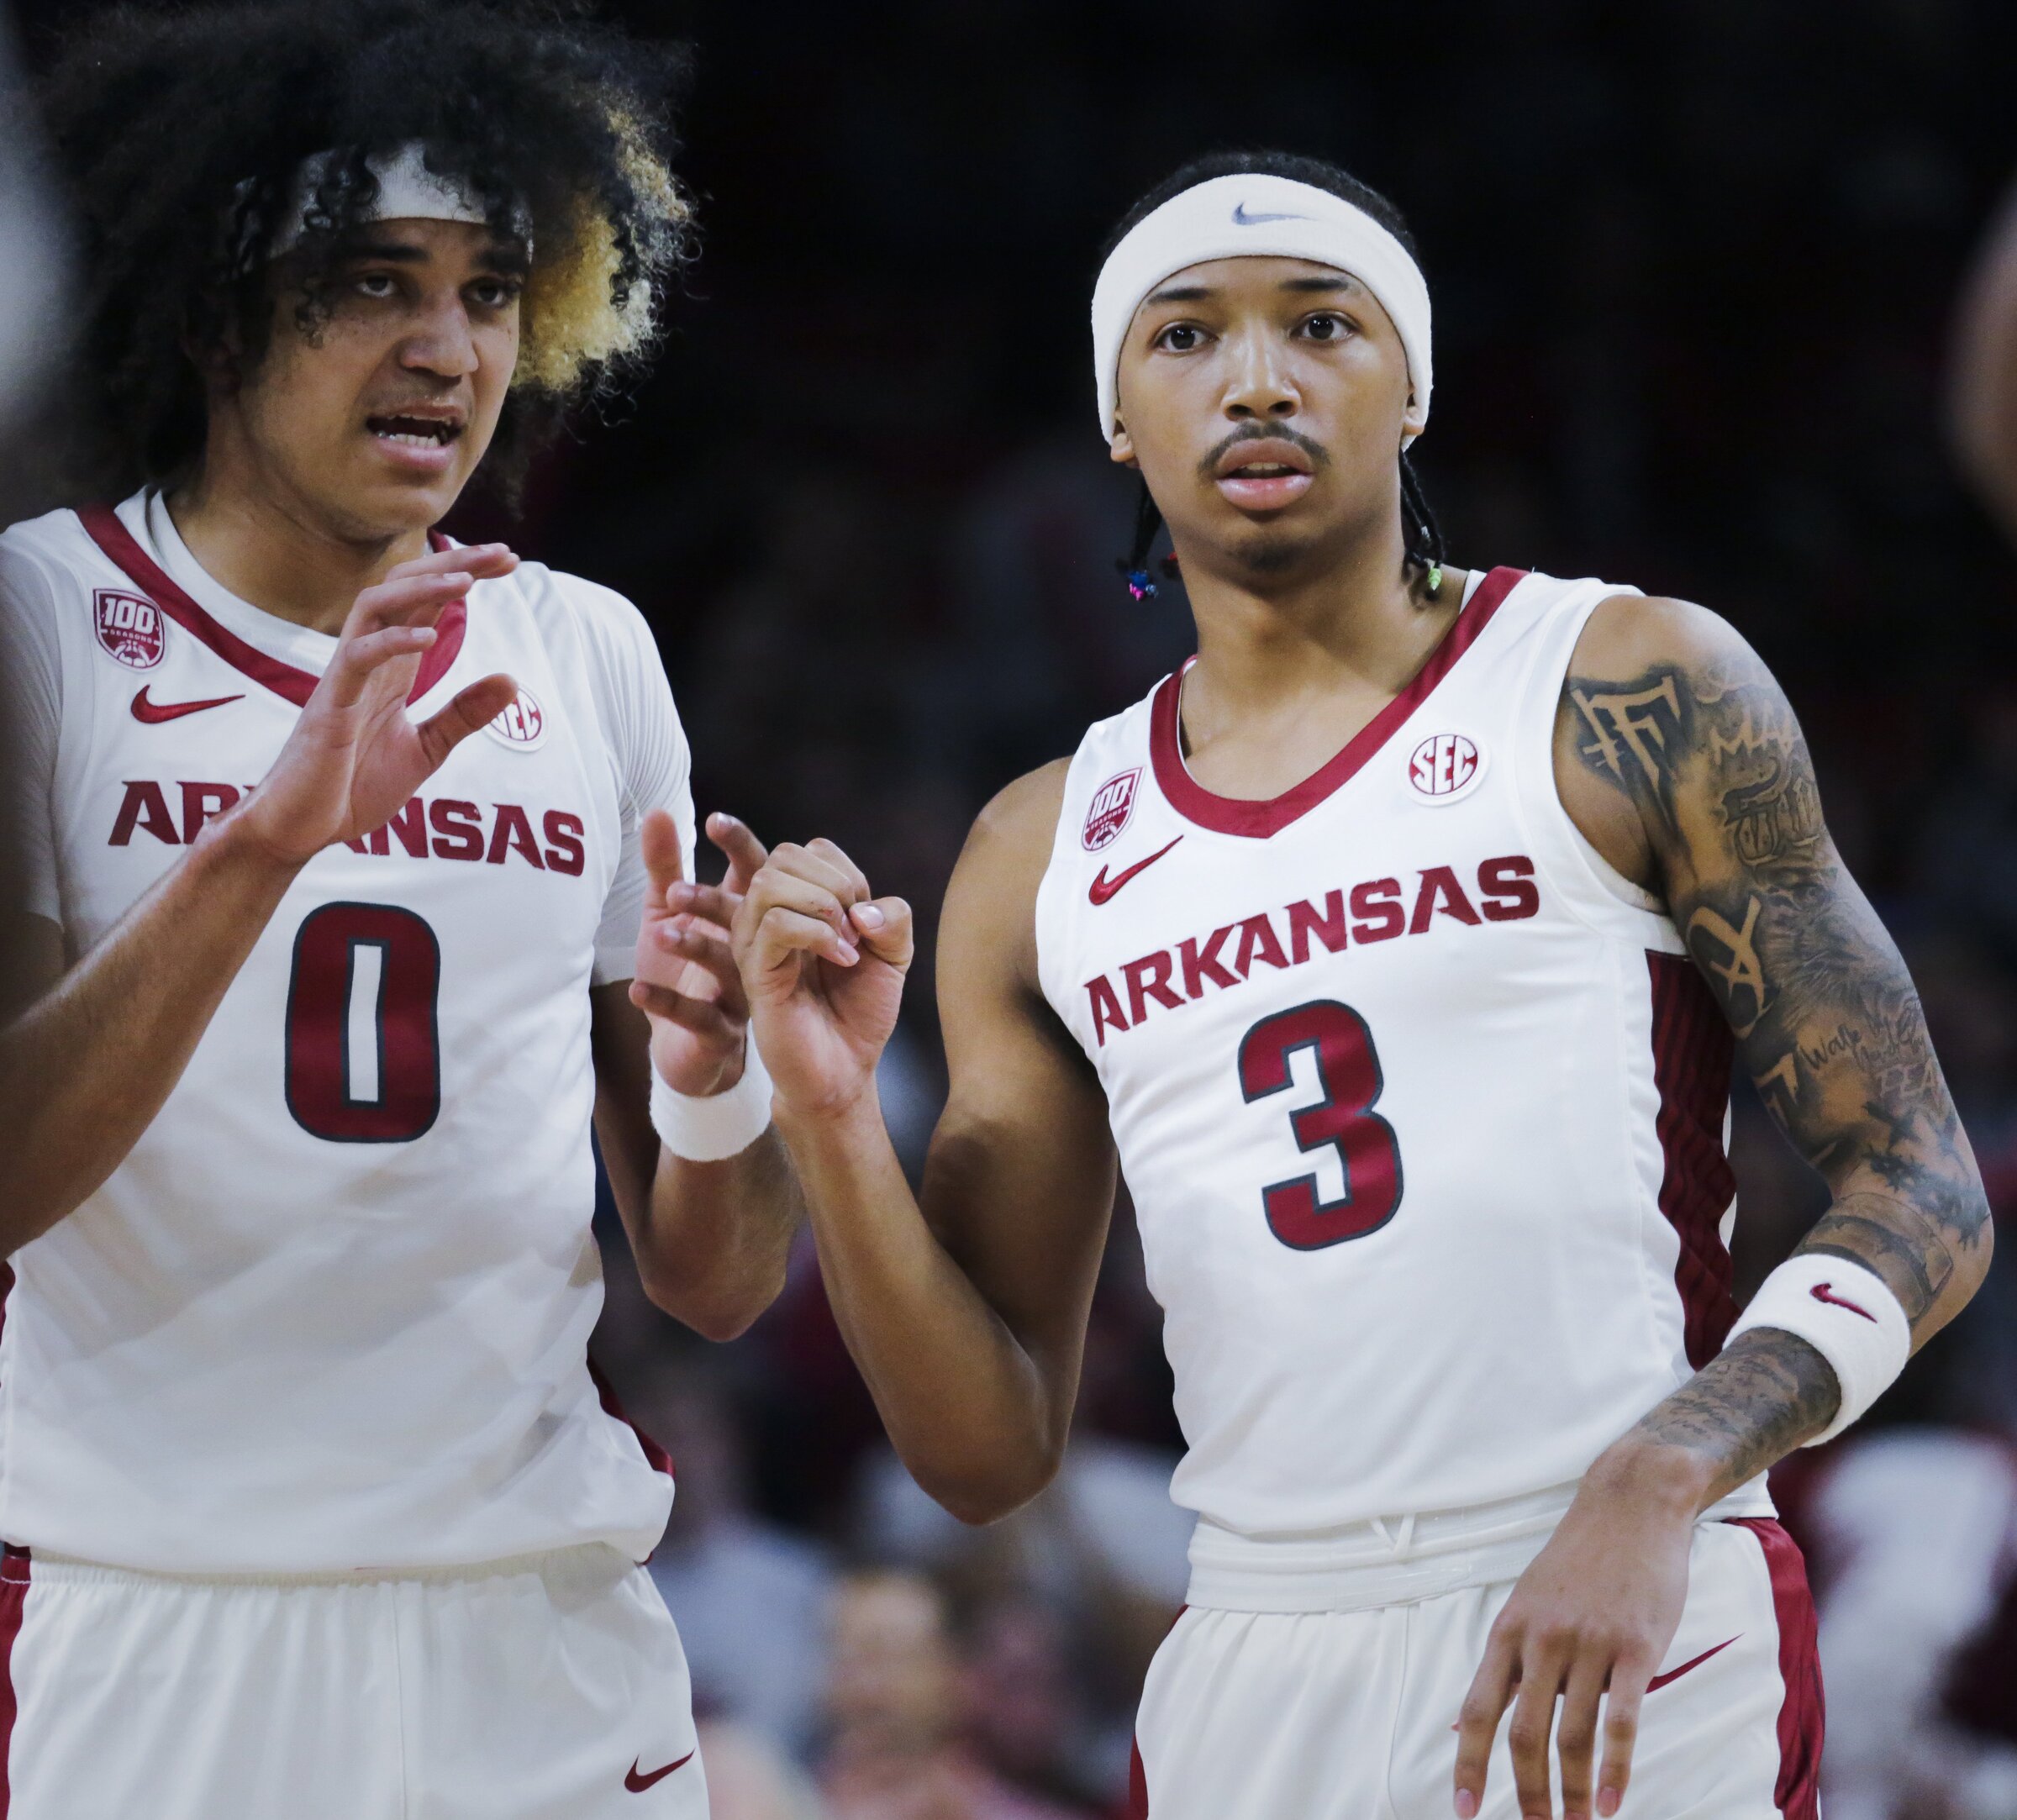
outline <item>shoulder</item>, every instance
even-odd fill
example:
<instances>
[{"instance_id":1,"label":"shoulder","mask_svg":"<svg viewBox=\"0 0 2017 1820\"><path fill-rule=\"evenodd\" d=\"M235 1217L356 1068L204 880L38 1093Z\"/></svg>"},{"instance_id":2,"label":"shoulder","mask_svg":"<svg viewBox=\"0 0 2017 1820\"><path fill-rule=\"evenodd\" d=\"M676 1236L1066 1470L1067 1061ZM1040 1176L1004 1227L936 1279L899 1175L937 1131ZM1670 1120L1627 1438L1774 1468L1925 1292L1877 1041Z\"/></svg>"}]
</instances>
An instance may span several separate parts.
<instances>
[{"instance_id":1,"label":"shoulder","mask_svg":"<svg viewBox=\"0 0 2017 1820\"><path fill-rule=\"evenodd\" d=\"M1598 603L1577 639L1570 667L1572 682L1578 676L1622 681L1665 670L1709 675L1735 666L1762 671L1758 659L1740 634L1721 615L1692 602L1666 597L1616 594Z\"/></svg>"},{"instance_id":2,"label":"shoulder","mask_svg":"<svg viewBox=\"0 0 2017 1820\"><path fill-rule=\"evenodd\" d=\"M80 564L87 560L93 550L75 512L64 508L17 523L0 532L0 587L10 601L19 598L27 602L50 598L68 587L82 585Z\"/></svg>"},{"instance_id":3,"label":"shoulder","mask_svg":"<svg viewBox=\"0 0 2017 1820\"><path fill-rule=\"evenodd\" d=\"M1020 849L1039 842L1047 855L1072 762L1067 756L1053 760L1019 777L1000 791L982 809L974 825L973 839L1010 849Z\"/></svg>"},{"instance_id":4,"label":"shoulder","mask_svg":"<svg viewBox=\"0 0 2017 1820\"><path fill-rule=\"evenodd\" d=\"M960 931L968 931L990 958L1011 960L1016 971L1035 978L1035 909L1037 893L1049 862L1071 760L1059 759L1031 771L1002 789L982 809L972 826L947 890L945 922L957 947Z\"/></svg>"},{"instance_id":5,"label":"shoulder","mask_svg":"<svg viewBox=\"0 0 2017 1820\"><path fill-rule=\"evenodd\" d=\"M631 654L645 650L656 654L656 639L640 610L624 595L601 584L534 561L523 561L504 585L514 587L538 618L569 628L593 650L607 653Z\"/></svg>"}]
</instances>

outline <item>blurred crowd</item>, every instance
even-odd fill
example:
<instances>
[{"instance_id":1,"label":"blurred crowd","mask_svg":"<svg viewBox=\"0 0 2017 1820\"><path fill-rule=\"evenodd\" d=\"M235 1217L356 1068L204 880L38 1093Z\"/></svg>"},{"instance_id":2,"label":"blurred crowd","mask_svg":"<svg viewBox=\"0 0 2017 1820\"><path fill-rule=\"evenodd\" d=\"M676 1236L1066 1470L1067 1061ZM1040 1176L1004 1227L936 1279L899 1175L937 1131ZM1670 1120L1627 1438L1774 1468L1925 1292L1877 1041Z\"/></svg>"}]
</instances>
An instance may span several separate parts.
<instances>
[{"instance_id":1,"label":"blurred crowd","mask_svg":"<svg viewBox=\"0 0 2017 1820\"><path fill-rule=\"evenodd\" d=\"M993 791L1140 694L1190 649L1181 586L1138 604L1117 577L1134 499L1096 434L1085 323L1096 248L1134 195L1197 151L1256 143L1333 156L1396 197L1414 222L1436 299L1437 422L1416 453L1456 564L1593 574L1704 602L1730 618L1779 673L1807 725L1836 839L1907 951L2001 1222L2017 1212L2017 565L1950 471L1940 426L1951 303L1969 253L2017 160L2017 116L1997 103L2017 65L2017 18L2000 0L1435 0L1316 10L1272 0L744 7L635 0L605 9L698 46L685 160L707 237L656 375L543 460L518 508L473 500L455 525L623 589L653 621L693 744L700 809L732 808L769 839L828 834L921 911L922 951L883 1082L902 1153L915 1169L943 1092L930 952L935 910L972 817ZM609 1301L597 1347L635 1419L673 1451L680 1496L653 1569L686 1638L721 1820L1060 1820L1116 1812L1128 1786L1131 1707L1146 1662L1184 1596L1187 1526L1166 1495L1176 1447L1166 1363L1124 1192L1095 1307L1075 1440L1061 1481L1016 1518L966 1531L930 1506L896 1465L828 1312L808 1241L779 1304L741 1341L710 1348L649 1307L605 1218ZM2008 1232L1989 1286L1862 1431L1782 1470L1781 1497L1814 1564L1830 1692L1830 1812L1857 1820L2013 1820L2017 1799L2017 1233ZM1735 1115L1741 1293L1785 1254L1825 1198L1741 1082Z\"/></svg>"}]
</instances>

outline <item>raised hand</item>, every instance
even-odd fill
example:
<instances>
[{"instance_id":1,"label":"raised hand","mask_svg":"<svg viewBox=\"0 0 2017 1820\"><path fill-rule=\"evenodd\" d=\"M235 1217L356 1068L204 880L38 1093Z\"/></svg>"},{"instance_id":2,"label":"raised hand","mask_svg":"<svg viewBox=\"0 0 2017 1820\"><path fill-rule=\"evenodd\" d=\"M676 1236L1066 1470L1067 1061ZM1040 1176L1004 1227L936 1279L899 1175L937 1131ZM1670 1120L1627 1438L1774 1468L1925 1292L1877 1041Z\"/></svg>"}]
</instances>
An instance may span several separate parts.
<instances>
[{"instance_id":1,"label":"raised hand","mask_svg":"<svg viewBox=\"0 0 2017 1820\"><path fill-rule=\"evenodd\" d=\"M344 625L335 652L282 750L241 811L243 824L266 850L281 859L300 864L333 843L369 834L396 813L457 744L491 720L515 698L518 686L511 677L495 673L470 685L429 719L416 724L407 713L408 697L423 656L436 639L435 623L446 605L465 594L475 581L508 574L518 559L501 544L435 551L392 569L383 581L361 592Z\"/></svg>"},{"instance_id":2,"label":"raised hand","mask_svg":"<svg viewBox=\"0 0 2017 1820\"><path fill-rule=\"evenodd\" d=\"M866 876L837 845L822 838L805 846L780 844L755 876L734 922L733 945L750 1007L750 1023L782 1110L817 1116L845 1111L871 1088L880 1054L896 1023L904 975L914 956L911 911L899 897L872 898Z\"/></svg>"},{"instance_id":3,"label":"raised hand","mask_svg":"<svg viewBox=\"0 0 2017 1820\"><path fill-rule=\"evenodd\" d=\"M649 881L629 997L650 1018L652 1061L661 1078L677 1091L698 1097L725 1091L740 1081L745 1061L749 1007L728 934L750 882L769 855L747 826L727 814L714 814L706 823L709 839L730 862L723 884L713 887L685 880L679 836L672 818L661 809L648 813L640 832Z\"/></svg>"}]
</instances>

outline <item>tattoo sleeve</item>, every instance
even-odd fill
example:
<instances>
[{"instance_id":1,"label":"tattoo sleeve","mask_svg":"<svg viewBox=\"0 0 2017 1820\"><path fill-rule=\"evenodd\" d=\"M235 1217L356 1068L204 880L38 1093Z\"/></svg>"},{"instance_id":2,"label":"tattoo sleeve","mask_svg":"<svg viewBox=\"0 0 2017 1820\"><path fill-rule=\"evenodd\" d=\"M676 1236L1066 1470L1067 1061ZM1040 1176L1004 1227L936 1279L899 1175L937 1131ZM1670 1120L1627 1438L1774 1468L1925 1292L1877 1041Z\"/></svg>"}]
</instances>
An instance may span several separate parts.
<instances>
[{"instance_id":1,"label":"tattoo sleeve","mask_svg":"<svg viewBox=\"0 0 2017 1820\"><path fill-rule=\"evenodd\" d=\"M1900 1298L1918 1345L1963 1306L1987 1265L1989 1215L1973 1158L1928 1038L1917 994L1894 944L1841 861L1825 825L1807 745L1782 689L1741 640L1721 627L1703 654L1619 679L1571 673L1558 710L1558 747L1631 802L1651 844L1669 912L1738 1039L1741 1059L1769 1112L1833 1190L1833 1202L1800 1248L1849 1258L1877 1272ZM1648 1433L1727 1460L1723 1490L1742 1482L1831 1421L1838 1397L1831 1371L1807 1343L1771 1329L1750 1333L1646 1419Z\"/></svg>"}]
</instances>

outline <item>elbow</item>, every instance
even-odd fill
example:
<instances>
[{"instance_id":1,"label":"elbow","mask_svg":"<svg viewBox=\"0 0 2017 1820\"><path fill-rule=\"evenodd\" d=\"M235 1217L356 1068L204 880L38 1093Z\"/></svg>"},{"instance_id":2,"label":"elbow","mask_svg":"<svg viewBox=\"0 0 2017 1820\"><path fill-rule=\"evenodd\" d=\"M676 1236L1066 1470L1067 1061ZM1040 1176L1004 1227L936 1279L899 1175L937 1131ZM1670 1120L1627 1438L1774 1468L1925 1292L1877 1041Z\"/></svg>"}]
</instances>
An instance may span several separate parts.
<instances>
[{"instance_id":1,"label":"elbow","mask_svg":"<svg viewBox=\"0 0 2017 1820\"><path fill-rule=\"evenodd\" d=\"M698 1281L661 1269L640 1273L645 1295L653 1305L711 1342L723 1344L741 1337L774 1302L785 1285L782 1265L759 1280L713 1284Z\"/></svg>"},{"instance_id":2,"label":"elbow","mask_svg":"<svg viewBox=\"0 0 2017 1820\"><path fill-rule=\"evenodd\" d=\"M1010 1516L1035 1498L1054 1481L1062 1464L1062 1449L1045 1447L1019 1460L1004 1452L983 1465L977 1463L961 1468L931 1470L906 1460L921 1487L960 1523L979 1528Z\"/></svg>"}]
</instances>

